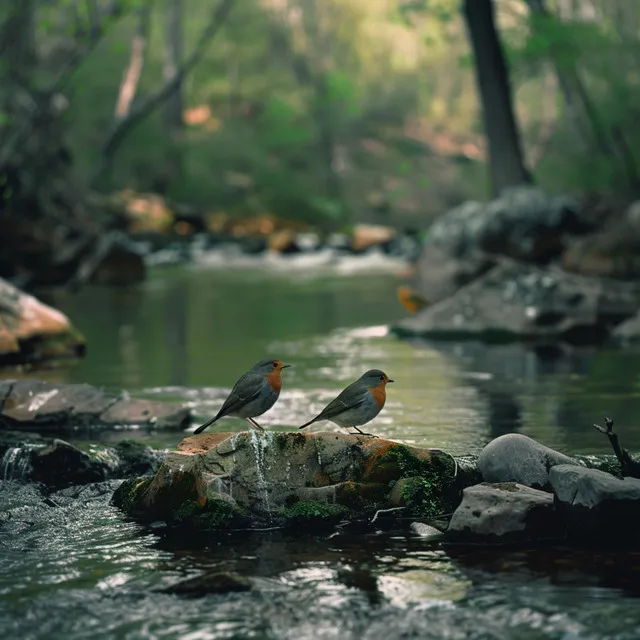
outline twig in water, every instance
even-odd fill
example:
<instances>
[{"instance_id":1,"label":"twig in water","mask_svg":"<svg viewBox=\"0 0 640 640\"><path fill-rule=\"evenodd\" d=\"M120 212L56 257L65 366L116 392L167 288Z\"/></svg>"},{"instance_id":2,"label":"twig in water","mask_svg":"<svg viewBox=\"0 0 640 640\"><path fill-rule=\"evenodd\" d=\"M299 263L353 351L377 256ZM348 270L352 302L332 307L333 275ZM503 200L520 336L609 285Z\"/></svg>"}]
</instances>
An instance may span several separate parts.
<instances>
[{"instance_id":1,"label":"twig in water","mask_svg":"<svg viewBox=\"0 0 640 640\"><path fill-rule=\"evenodd\" d=\"M371 521L371 525L372 524L377 520L379 514L392 512L400 510L404 510L406 507L397 507L385 509L381 509L377 510L373 517Z\"/></svg>"}]
</instances>

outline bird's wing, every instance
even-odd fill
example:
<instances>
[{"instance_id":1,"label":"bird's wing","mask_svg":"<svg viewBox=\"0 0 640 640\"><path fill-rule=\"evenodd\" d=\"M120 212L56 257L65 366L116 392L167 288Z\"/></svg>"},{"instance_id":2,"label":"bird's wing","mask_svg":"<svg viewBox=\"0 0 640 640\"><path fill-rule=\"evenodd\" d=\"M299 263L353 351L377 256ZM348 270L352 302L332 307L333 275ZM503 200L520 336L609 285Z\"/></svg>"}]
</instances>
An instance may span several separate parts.
<instances>
[{"instance_id":1,"label":"bird's wing","mask_svg":"<svg viewBox=\"0 0 640 640\"><path fill-rule=\"evenodd\" d=\"M218 419L233 413L258 397L263 389L265 376L249 372L243 375L236 383L229 395L223 404L216 417Z\"/></svg>"},{"instance_id":2,"label":"bird's wing","mask_svg":"<svg viewBox=\"0 0 640 640\"><path fill-rule=\"evenodd\" d=\"M315 417L311 420L298 428L303 428L317 421L325 420L329 420L348 410L358 407L364 403L366 397L365 392L357 382L348 386Z\"/></svg>"},{"instance_id":3,"label":"bird's wing","mask_svg":"<svg viewBox=\"0 0 640 640\"><path fill-rule=\"evenodd\" d=\"M198 434L205 430L209 426L221 418L233 413L256 398L260 394L263 384L263 376L249 372L243 375L236 383L232 390L219 411L215 416L197 428L193 433Z\"/></svg>"}]
</instances>

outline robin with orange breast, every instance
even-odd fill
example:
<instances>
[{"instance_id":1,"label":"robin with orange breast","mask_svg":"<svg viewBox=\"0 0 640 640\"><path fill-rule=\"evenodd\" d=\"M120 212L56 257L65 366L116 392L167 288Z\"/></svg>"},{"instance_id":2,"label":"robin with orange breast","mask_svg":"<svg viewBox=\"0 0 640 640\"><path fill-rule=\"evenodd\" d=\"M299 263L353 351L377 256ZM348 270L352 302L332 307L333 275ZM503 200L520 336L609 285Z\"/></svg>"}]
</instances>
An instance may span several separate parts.
<instances>
[{"instance_id":1,"label":"robin with orange breast","mask_svg":"<svg viewBox=\"0 0 640 640\"><path fill-rule=\"evenodd\" d=\"M354 428L358 434L374 437L378 437L362 431L358 428L367 423L377 416L384 406L386 399L386 384L395 382L379 369L373 369L366 372L356 381L347 387L313 419L298 428L302 429L318 421L328 420L343 428Z\"/></svg>"},{"instance_id":2,"label":"robin with orange breast","mask_svg":"<svg viewBox=\"0 0 640 640\"><path fill-rule=\"evenodd\" d=\"M221 418L229 416L242 418L248 422L250 426L260 431L265 431L254 419L269 410L278 399L282 385L281 371L290 366L277 359L266 359L259 362L251 369L239 378L220 410L213 418L197 428L193 433L198 434Z\"/></svg>"}]
</instances>

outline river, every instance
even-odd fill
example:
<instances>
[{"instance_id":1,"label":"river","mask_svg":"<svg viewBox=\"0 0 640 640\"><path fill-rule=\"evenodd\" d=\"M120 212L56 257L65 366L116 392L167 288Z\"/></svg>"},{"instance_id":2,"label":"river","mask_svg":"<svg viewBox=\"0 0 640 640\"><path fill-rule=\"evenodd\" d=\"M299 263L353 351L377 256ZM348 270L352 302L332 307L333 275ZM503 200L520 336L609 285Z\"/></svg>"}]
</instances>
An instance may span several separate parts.
<instances>
[{"instance_id":1,"label":"river","mask_svg":"<svg viewBox=\"0 0 640 640\"><path fill-rule=\"evenodd\" d=\"M0 481L0 638L181 638L185 639L304 638L515 638L617 638L640 638L640 554L547 549L529 550L444 548L403 530L288 536L279 531L235 532L200 540L185 540L161 528L145 528L129 521L109 505L110 485L54 494L47 502L33 487ZM496 435L517 430L567 453L609 452L607 440L589 425L611 415L624 445L640 451L640 432L635 421L640 409L640 360L635 353L611 350L536 350L518 345L406 343L388 335L386 326L404 314L395 299L396 276L372 271L339 277L303 272L275 273L264 270L215 270L198 267L157 268L146 283L135 290L87 288L77 294L57 292L47 298L68 314L89 339L86 359L29 375L68 382L82 382L190 404L202 419L211 414L240 373L263 357L278 357L294 366L286 370L282 397L261 423L272 430L288 430L306 420L338 391L367 368L379 367L394 379L384 411L370 426L378 435L458 453L476 451ZM216 569L235 572L255 580L251 592L190 598L162 593L161 589L181 578ZM133 435L170 448L181 435L140 432ZM219 430L243 430L243 423L226 419ZM120 431L95 438L116 440L125 436Z\"/></svg>"}]
</instances>

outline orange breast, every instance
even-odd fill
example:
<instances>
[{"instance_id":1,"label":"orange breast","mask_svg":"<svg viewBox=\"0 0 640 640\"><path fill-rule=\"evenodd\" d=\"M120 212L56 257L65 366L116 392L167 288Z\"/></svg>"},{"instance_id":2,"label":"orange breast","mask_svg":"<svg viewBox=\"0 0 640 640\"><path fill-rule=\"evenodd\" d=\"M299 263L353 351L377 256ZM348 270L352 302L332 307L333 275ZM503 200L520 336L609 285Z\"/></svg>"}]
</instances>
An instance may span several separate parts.
<instances>
[{"instance_id":1,"label":"orange breast","mask_svg":"<svg viewBox=\"0 0 640 640\"><path fill-rule=\"evenodd\" d=\"M372 387L368 389L374 398L379 408L382 409L385 403L386 399L386 384L383 382L376 387Z\"/></svg>"},{"instance_id":2,"label":"orange breast","mask_svg":"<svg viewBox=\"0 0 640 640\"><path fill-rule=\"evenodd\" d=\"M267 375L267 379L270 386L273 391L279 393L282 386L282 382L280 370L275 370Z\"/></svg>"}]
</instances>

